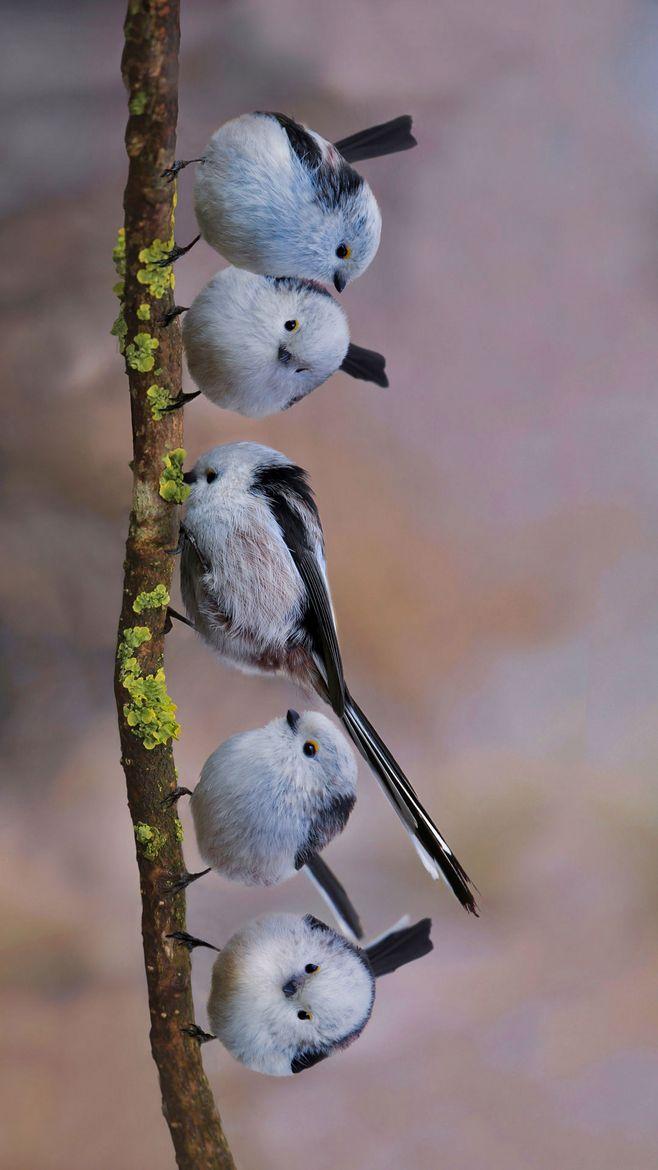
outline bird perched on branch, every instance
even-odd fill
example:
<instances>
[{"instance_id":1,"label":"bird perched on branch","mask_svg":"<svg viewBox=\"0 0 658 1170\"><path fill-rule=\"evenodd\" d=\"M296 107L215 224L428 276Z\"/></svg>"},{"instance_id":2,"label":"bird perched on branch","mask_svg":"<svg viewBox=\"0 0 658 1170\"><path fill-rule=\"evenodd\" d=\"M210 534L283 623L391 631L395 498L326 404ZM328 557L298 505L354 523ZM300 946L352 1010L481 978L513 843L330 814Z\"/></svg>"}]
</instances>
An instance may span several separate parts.
<instances>
[{"instance_id":1,"label":"bird perched on branch","mask_svg":"<svg viewBox=\"0 0 658 1170\"><path fill-rule=\"evenodd\" d=\"M263 277L230 266L217 274L197 296L184 319L183 338L189 371L200 392L217 405L251 417L262 417L289 408L317 388L339 369L356 378L388 386L383 355L350 343L348 323L343 310L321 284L294 277ZM172 409L183 405L197 394L181 395L172 405Z\"/></svg>"},{"instance_id":2,"label":"bird perched on branch","mask_svg":"<svg viewBox=\"0 0 658 1170\"><path fill-rule=\"evenodd\" d=\"M319 515L304 471L278 452L255 443L245 442L217 446L202 456L184 478L191 488L182 534L181 588L188 616L205 641L223 657L245 671L282 674L329 703L376 776L432 877L443 877L466 910L477 913L469 878L417 797L405 774L348 690L344 675L326 572L323 535Z\"/></svg>"},{"instance_id":3,"label":"bird perched on branch","mask_svg":"<svg viewBox=\"0 0 658 1170\"><path fill-rule=\"evenodd\" d=\"M356 801L357 766L354 754L346 738L325 715L315 711L298 712L290 709L285 717L274 719L264 727L234 735L219 746L204 763L196 790L177 788L167 803L189 794L199 852L207 865L229 879L249 885L274 886L303 868L328 903L342 928L357 938L363 937L359 918L345 890L319 854L345 826ZM196 879L198 874L188 874L176 883L176 890Z\"/></svg>"},{"instance_id":4,"label":"bird perched on branch","mask_svg":"<svg viewBox=\"0 0 658 1170\"><path fill-rule=\"evenodd\" d=\"M381 214L370 185L349 164L409 149L417 144L411 132L412 119L407 115L360 132L333 144L283 113L258 112L239 116L221 126L212 137L201 158L188 161L198 162L194 190L195 210L202 237L232 264L263 275L300 277L332 283L339 292L365 271L377 252L381 231ZM173 179L188 162L179 160L163 174ZM190 249L176 248L162 263L171 262Z\"/></svg>"},{"instance_id":5,"label":"bird perched on branch","mask_svg":"<svg viewBox=\"0 0 658 1170\"><path fill-rule=\"evenodd\" d=\"M354 1042L360 1036L370 1018L374 1004L376 979L429 953L432 949L429 918L408 926L406 920L361 950L311 915L271 914L253 921L237 932L220 952L214 964L207 1012L214 1035L203 1034L194 1026L185 1029L200 1039L218 1038L236 1059L253 1070L273 1076L286 1076L304 1071ZM187 937L182 940L195 945L208 945Z\"/></svg>"}]
</instances>

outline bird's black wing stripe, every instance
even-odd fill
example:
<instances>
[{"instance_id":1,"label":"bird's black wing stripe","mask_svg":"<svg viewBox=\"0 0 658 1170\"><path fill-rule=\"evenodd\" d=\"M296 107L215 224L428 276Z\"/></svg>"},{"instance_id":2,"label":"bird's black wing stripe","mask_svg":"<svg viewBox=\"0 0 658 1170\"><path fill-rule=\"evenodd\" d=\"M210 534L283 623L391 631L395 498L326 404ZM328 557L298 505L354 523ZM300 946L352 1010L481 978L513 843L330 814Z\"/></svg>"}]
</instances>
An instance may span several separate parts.
<instances>
[{"instance_id":1,"label":"bird's black wing stripe","mask_svg":"<svg viewBox=\"0 0 658 1170\"><path fill-rule=\"evenodd\" d=\"M265 116L274 118L286 133L291 149L306 168L314 170L318 168L322 161L322 152L320 146L306 128L287 115L277 112L259 112Z\"/></svg>"},{"instance_id":2,"label":"bird's black wing stripe","mask_svg":"<svg viewBox=\"0 0 658 1170\"><path fill-rule=\"evenodd\" d=\"M291 1062L291 1070L294 1075L310 1068L328 1057L329 1052L325 1050L310 1049L300 1050Z\"/></svg>"},{"instance_id":3,"label":"bird's black wing stripe","mask_svg":"<svg viewBox=\"0 0 658 1170\"><path fill-rule=\"evenodd\" d=\"M319 513L303 468L291 464L270 465L256 470L252 490L264 496L280 528L286 544L306 588L309 600L305 621L315 651L322 662L326 671L328 698L334 712L341 718L344 711L345 685L340 651L328 593L321 568L313 552L308 546L304 523L291 499L308 509L320 527Z\"/></svg>"},{"instance_id":4,"label":"bird's black wing stripe","mask_svg":"<svg viewBox=\"0 0 658 1170\"><path fill-rule=\"evenodd\" d=\"M295 855L295 869L299 869L303 866L309 864L311 858L318 853L336 836L343 831L355 804L356 798L352 795L335 795L314 818L311 824L306 844Z\"/></svg>"}]
</instances>

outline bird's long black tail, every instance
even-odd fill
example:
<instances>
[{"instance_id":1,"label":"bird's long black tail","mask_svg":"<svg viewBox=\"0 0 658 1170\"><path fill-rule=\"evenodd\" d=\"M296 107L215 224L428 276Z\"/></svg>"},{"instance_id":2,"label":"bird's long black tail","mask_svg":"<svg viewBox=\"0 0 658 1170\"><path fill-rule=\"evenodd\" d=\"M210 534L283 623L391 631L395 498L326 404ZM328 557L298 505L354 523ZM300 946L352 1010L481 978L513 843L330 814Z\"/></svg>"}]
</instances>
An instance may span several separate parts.
<instances>
[{"instance_id":1,"label":"bird's long black tail","mask_svg":"<svg viewBox=\"0 0 658 1170\"><path fill-rule=\"evenodd\" d=\"M425 918L412 925L406 925L393 929L367 946L365 950L375 976L380 977L396 970L400 967L422 957L432 951L433 945L430 937L431 923L430 918Z\"/></svg>"},{"instance_id":2,"label":"bird's long black tail","mask_svg":"<svg viewBox=\"0 0 658 1170\"><path fill-rule=\"evenodd\" d=\"M317 854L312 854L305 862L305 868L309 876L329 905L338 921L343 926L357 939L363 939L363 930L359 916L346 891L335 875L321 857Z\"/></svg>"},{"instance_id":3,"label":"bird's long black tail","mask_svg":"<svg viewBox=\"0 0 658 1170\"><path fill-rule=\"evenodd\" d=\"M409 115L403 115L387 122L370 127L343 139L333 144L347 162L352 163L411 149L418 144L411 131L413 118Z\"/></svg>"},{"instance_id":4,"label":"bird's long black tail","mask_svg":"<svg viewBox=\"0 0 658 1170\"><path fill-rule=\"evenodd\" d=\"M346 690L345 695L345 708L342 720L351 738L376 776L410 835L423 863L434 878L442 877L467 911L477 915L477 906L471 887L471 881L419 800L413 788L401 768L362 711Z\"/></svg>"}]
</instances>

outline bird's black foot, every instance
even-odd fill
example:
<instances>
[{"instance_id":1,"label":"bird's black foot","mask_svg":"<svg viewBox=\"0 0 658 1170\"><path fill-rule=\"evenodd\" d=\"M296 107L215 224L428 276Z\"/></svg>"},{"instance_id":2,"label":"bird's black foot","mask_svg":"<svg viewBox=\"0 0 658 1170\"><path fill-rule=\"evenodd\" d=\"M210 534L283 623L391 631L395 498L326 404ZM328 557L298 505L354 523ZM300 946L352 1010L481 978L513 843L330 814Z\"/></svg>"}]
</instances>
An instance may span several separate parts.
<instances>
[{"instance_id":1,"label":"bird's black foot","mask_svg":"<svg viewBox=\"0 0 658 1170\"><path fill-rule=\"evenodd\" d=\"M173 249L162 258L154 263L153 267L167 267L186 254L191 250L201 237L199 233L187 246L182 246L174 245Z\"/></svg>"},{"instance_id":2,"label":"bird's black foot","mask_svg":"<svg viewBox=\"0 0 658 1170\"><path fill-rule=\"evenodd\" d=\"M168 607L165 621L164 630L165 635L171 631L172 627L172 618L190 627L191 629L196 630L196 628L191 621L171 607ZM188 792L188 789L177 789L180 795ZM166 550L175 554L178 550Z\"/></svg>"},{"instance_id":3,"label":"bird's black foot","mask_svg":"<svg viewBox=\"0 0 658 1170\"><path fill-rule=\"evenodd\" d=\"M181 1027L181 1031L192 1038L198 1041L199 1044L203 1044L212 1040L216 1039L216 1035L204 1032L200 1027L195 1024L192 1025L184 1026Z\"/></svg>"},{"instance_id":4,"label":"bird's black foot","mask_svg":"<svg viewBox=\"0 0 658 1170\"><path fill-rule=\"evenodd\" d=\"M162 802L162 808L169 808L177 804L178 800L185 795L192 795L192 791L185 787L177 787L166 796Z\"/></svg>"},{"instance_id":5,"label":"bird's black foot","mask_svg":"<svg viewBox=\"0 0 658 1170\"><path fill-rule=\"evenodd\" d=\"M210 866L207 869L194 873L187 872L172 878L163 892L169 895L174 895L183 891L192 883L204 876L210 871Z\"/></svg>"},{"instance_id":6,"label":"bird's black foot","mask_svg":"<svg viewBox=\"0 0 658 1170\"><path fill-rule=\"evenodd\" d=\"M181 171L193 163L197 162L201 163L205 162L205 158L201 157L201 158L186 160L175 160L171 167L164 170L161 175L162 178L166 178L171 184Z\"/></svg>"},{"instance_id":7,"label":"bird's black foot","mask_svg":"<svg viewBox=\"0 0 658 1170\"><path fill-rule=\"evenodd\" d=\"M180 393L171 403L164 407L163 413L170 413L179 409L200 395L202 391L197 391L188 394Z\"/></svg>"},{"instance_id":8,"label":"bird's black foot","mask_svg":"<svg viewBox=\"0 0 658 1170\"><path fill-rule=\"evenodd\" d=\"M172 323L175 318L187 311L188 311L189 307L179 306L174 306L174 308L165 314L161 319L160 325L166 328Z\"/></svg>"},{"instance_id":9,"label":"bird's black foot","mask_svg":"<svg viewBox=\"0 0 658 1170\"><path fill-rule=\"evenodd\" d=\"M215 950L219 953L219 948L203 940L197 938L184 931L177 931L165 936L174 940L191 951L198 947L202 947Z\"/></svg>"}]
</instances>

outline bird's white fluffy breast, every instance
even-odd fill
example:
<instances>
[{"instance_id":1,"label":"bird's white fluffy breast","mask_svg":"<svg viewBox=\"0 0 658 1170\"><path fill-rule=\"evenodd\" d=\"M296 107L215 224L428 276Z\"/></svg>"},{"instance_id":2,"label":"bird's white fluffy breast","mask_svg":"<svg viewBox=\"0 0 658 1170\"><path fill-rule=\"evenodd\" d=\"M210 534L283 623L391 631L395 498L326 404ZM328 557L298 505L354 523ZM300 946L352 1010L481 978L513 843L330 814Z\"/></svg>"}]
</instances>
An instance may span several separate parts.
<instances>
[{"instance_id":1,"label":"bird's white fluffy breast","mask_svg":"<svg viewBox=\"0 0 658 1170\"><path fill-rule=\"evenodd\" d=\"M317 1048L329 1049L340 1047L357 1035L370 1017L374 996L374 980L371 973L347 941L331 930L312 928L308 919L288 914L274 914L255 920L233 937L215 961L208 1011L212 1030L236 1058L250 1067L270 1075L290 1075L291 1061L300 1050ZM287 981L304 970L307 963L318 964L319 971L308 978L295 996L287 999L281 990ZM312 1020L298 1020L300 1007L311 1013Z\"/></svg>"},{"instance_id":2,"label":"bird's white fluffy breast","mask_svg":"<svg viewBox=\"0 0 658 1170\"><path fill-rule=\"evenodd\" d=\"M290 149L287 135L275 118L248 113L226 123L215 132L204 152L204 162L197 165L194 192L196 214L203 237L233 264L260 274L314 276L314 272L295 262L307 232L317 229L322 219L321 209L317 206L308 173Z\"/></svg>"},{"instance_id":3,"label":"bird's white fluffy breast","mask_svg":"<svg viewBox=\"0 0 658 1170\"><path fill-rule=\"evenodd\" d=\"M346 317L339 305L323 291L296 280L273 280L230 266L216 275L196 298L185 318L183 336L189 370L195 382L208 398L224 408L232 409L251 417L260 417L282 410L317 387L340 367L349 345L349 330ZM280 345L285 345L289 358L287 363L280 361ZM294 332L286 331L285 323L292 320L299 322Z\"/></svg>"}]
</instances>

